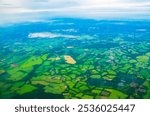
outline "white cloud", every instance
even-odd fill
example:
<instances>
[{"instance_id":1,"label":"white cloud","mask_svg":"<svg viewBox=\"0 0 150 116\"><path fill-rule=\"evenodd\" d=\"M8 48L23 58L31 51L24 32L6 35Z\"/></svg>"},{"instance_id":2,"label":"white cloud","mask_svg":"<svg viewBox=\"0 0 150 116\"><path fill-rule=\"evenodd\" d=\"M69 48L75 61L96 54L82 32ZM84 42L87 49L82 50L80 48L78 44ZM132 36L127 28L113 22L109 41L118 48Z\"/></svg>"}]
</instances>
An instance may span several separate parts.
<instances>
[{"instance_id":1,"label":"white cloud","mask_svg":"<svg viewBox=\"0 0 150 116\"><path fill-rule=\"evenodd\" d=\"M28 36L28 38L41 38L39 39L46 38L51 38L49 39L54 38L60 37L67 38L76 39L78 36L69 35L59 34L48 32L39 32L37 33L30 33Z\"/></svg>"},{"instance_id":2,"label":"white cloud","mask_svg":"<svg viewBox=\"0 0 150 116\"><path fill-rule=\"evenodd\" d=\"M24 17L22 17L22 14L24 14L28 17L32 16L33 20L35 18L41 18L45 19L51 17L75 17L100 19L115 18L142 18L150 18L150 1L148 0L1 0L0 3L0 18L4 21L5 21L7 16L11 19L10 15L11 16L12 16L14 20L18 21L18 16L21 21L21 17L24 21ZM17 17L16 19L14 18Z\"/></svg>"}]
</instances>

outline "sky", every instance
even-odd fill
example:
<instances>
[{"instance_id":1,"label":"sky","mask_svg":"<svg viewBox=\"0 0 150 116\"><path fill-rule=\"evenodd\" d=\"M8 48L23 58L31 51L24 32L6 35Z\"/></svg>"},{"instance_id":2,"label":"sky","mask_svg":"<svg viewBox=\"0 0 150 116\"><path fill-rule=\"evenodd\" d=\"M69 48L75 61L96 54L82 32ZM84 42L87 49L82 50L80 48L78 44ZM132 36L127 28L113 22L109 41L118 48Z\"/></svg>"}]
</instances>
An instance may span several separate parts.
<instances>
[{"instance_id":1,"label":"sky","mask_svg":"<svg viewBox=\"0 0 150 116\"><path fill-rule=\"evenodd\" d=\"M102 19L150 19L150 0L0 0L0 22L3 23L15 22L24 21L33 21L44 20L48 18L63 17L76 18L74 17L81 18Z\"/></svg>"}]
</instances>

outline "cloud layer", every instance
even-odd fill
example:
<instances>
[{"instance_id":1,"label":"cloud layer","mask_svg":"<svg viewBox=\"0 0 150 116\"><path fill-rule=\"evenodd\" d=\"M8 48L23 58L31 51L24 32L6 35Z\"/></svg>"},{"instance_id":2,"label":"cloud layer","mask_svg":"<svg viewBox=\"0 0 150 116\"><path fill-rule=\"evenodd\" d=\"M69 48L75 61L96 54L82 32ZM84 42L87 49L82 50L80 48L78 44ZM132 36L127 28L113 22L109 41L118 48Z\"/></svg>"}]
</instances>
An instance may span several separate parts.
<instances>
[{"instance_id":1,"label":"cloud layer","mask_svg":"<svg viewBox=\"0 0 150 116\"><path fill-rule=\"evenodd\" d=\"M59 37L67 38L76 39L78 36L69 35L59 34L48 32L40 32L36 33L30 33L28 36L28 38L32 39L35 38L41 38L39 39L46 38L50 38L48 39L57 38L61 38Z\"/></svg>"},{"instance_id":2,"label":"cloud layer","mask_svg":"<svg viewBox=\"0 0 150 116\"><path fill-rule=\"evenodd\" d=\"M40 19L45 18L43 19L54 17L76 17L83 18L104 19L116 19L124 18L128 17L130 19L134 19L138 18L143 19L149 19L150 17L150 1L148 0L0 0L0 17L3 21L7 22L8 18L7 18L9 15L9 19L14 21L25 20L30 19L28 20L35 19Z\"/></svg>"}]
</instances>

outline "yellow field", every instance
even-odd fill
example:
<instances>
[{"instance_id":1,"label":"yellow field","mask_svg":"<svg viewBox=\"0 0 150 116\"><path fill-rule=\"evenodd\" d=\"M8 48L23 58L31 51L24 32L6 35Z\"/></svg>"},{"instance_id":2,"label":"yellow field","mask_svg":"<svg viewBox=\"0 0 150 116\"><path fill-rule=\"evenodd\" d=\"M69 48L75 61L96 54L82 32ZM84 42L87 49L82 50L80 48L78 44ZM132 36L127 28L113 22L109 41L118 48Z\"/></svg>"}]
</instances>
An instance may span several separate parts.
<instances>
[{"instance_id":1,"label":"yellow field","mask_svg":"<svg viewBox=\"0 0 150 116\"><path fill-rule=\"evenodd\" d=\"M68 64L76 64L76 62L71 56L67 55L65 55L64 58Z\"/></svg>"}]
</instances>

